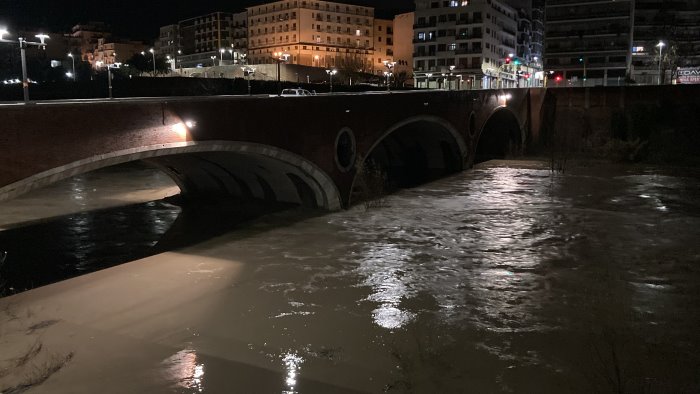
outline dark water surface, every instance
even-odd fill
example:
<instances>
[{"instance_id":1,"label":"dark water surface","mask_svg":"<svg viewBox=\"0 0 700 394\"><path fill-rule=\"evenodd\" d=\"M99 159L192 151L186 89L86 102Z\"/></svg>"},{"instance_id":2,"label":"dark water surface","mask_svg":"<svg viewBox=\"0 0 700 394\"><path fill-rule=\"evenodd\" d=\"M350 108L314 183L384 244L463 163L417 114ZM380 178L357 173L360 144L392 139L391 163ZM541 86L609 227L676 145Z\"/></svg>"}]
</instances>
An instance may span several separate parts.
<instances>
[{"instance_id":1,"label":"dark water surface","mask_svg":"<svg viewBox=\"0 0 700 394\"><path fill-rule=\"evenodd\" d=\"M255 295L244 311L220 305L230 319L208 328L160 364L165 374L178 372L177 392L230 392L231 387L256 387L242 371L235 386L227 377L250 366L225 363L221 350L223 330L241 330L241 349L273 371L258 385L279 392L336 392L304 381L305 376L321 376L339 387L361 392L474 393L508 392L525 393L700 393L700 178L696 171L602 165L579 166L557 175L536 164L517 162L487 162L476 169L387 197L385 208L366 210L362 207L325 215L294 210L265 216L233 214L224 221L216 209L201 209L189 216L178 206L162 201L75 215L0 231L0 249L9 253L1 275L17 289L188 245L221 233L217 240L202 245L246 264L245 282L232 291ZM152 387L170 387L162 373ZM202 231L209 223L216 231Z\"/></svg>"}]
</instances>

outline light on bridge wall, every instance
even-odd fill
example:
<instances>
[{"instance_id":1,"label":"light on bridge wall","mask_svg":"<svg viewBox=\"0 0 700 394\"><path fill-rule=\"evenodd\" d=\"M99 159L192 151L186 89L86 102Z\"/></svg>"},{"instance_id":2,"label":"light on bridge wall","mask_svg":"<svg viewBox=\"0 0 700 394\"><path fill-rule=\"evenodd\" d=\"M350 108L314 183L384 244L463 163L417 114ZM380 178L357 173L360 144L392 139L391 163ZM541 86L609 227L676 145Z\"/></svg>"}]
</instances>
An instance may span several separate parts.
<instances>
[{"instance_id":1,"label":"light on bridge wall","mask_svg":"<svg viewBox=\"0 0 700 394\"><path fill-rule=\"evenodd\" d=\"M195 127L196 127L196 122L191 120L187 120L183 122L179 122L175 124L171 127L172 131L178 134L181 138L185 139L187 135L188 131Z\"/></svg>"}]
</instances>

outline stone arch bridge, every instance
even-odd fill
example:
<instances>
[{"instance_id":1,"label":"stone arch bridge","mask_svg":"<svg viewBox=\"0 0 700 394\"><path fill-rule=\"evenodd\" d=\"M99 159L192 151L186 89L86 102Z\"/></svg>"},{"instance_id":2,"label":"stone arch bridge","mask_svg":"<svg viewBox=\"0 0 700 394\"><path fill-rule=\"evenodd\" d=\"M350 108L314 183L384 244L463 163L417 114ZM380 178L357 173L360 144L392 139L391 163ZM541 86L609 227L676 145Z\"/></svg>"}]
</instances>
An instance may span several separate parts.
<instances>
[{"instance_id":1,"label":"stone arch bridge","mask_svg":"<svg viewBox=\"0 0 700 394\"><path fill-rule=\"evenodd\" d=\"M39 102L26 105L0 105L0 200L8 199L71 176L108 166L139 160L145 161L161 169L173 178L185 194L222 193L238 197L288 202L333 210L351 205L358 177L357 163L370 162L380 166L396 187L410 186L470 167L477 160L519 152L538 125L541 97L536 90L519 89L492 91L434 91L323 95L306 97L198 97L49 102Z\"/></svg>"}]
</instances>

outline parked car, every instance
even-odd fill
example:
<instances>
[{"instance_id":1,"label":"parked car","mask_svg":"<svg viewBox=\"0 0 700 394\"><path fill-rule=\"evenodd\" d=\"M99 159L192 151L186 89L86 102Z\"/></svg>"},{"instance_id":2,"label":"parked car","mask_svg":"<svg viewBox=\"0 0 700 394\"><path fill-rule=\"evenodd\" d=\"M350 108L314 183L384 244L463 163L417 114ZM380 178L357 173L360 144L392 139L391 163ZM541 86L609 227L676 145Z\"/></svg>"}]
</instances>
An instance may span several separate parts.
<instances>
[{"instance_id":1,"label":"parked car","mask_svg":"<svg viewBox=\"0 0 700 394\"><path fill-rule=\"evenodd\" d=\"M297 88L293 89L283 89L281 93L281 96L286 97L293 97L310 96L315 95L315 92L313 93L305 89Z\"/></svg>"}]
</instances>

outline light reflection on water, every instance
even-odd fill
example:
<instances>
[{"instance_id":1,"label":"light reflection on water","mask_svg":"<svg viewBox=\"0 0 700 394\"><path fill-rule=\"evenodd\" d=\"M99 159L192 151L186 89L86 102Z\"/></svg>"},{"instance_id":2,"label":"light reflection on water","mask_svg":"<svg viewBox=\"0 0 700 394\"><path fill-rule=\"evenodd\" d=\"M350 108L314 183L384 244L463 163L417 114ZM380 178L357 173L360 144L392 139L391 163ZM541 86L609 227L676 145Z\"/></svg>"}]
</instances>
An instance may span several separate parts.
<instances>
[{"instance_id":1,"label":"light reflection on water","mask_svg":"<svg viewBox=\"0 0 700 394\"><path fill-rule=\"evenodd\" d=\"M196 351L191 349L184 349L165 359L161 363L166 381L171 382L176 387L187 389L192 393L204 392L204 381L205 367L203 363L198 362L198 357Z\"/></svg>"},{"instance_id":2,"label":"light reflection on water","mask_svg":"<svg viewBox=\"0 0 700 394\"><path fill-rule=\"evenodd\" d=\"M305 360L296 353L289 352L281 356L286 373L285 382L286 388L281 392L284 394L295 394L299 393L296 389L297 381L300 369L304 361Z\"/></svg>"}]
</instances>

